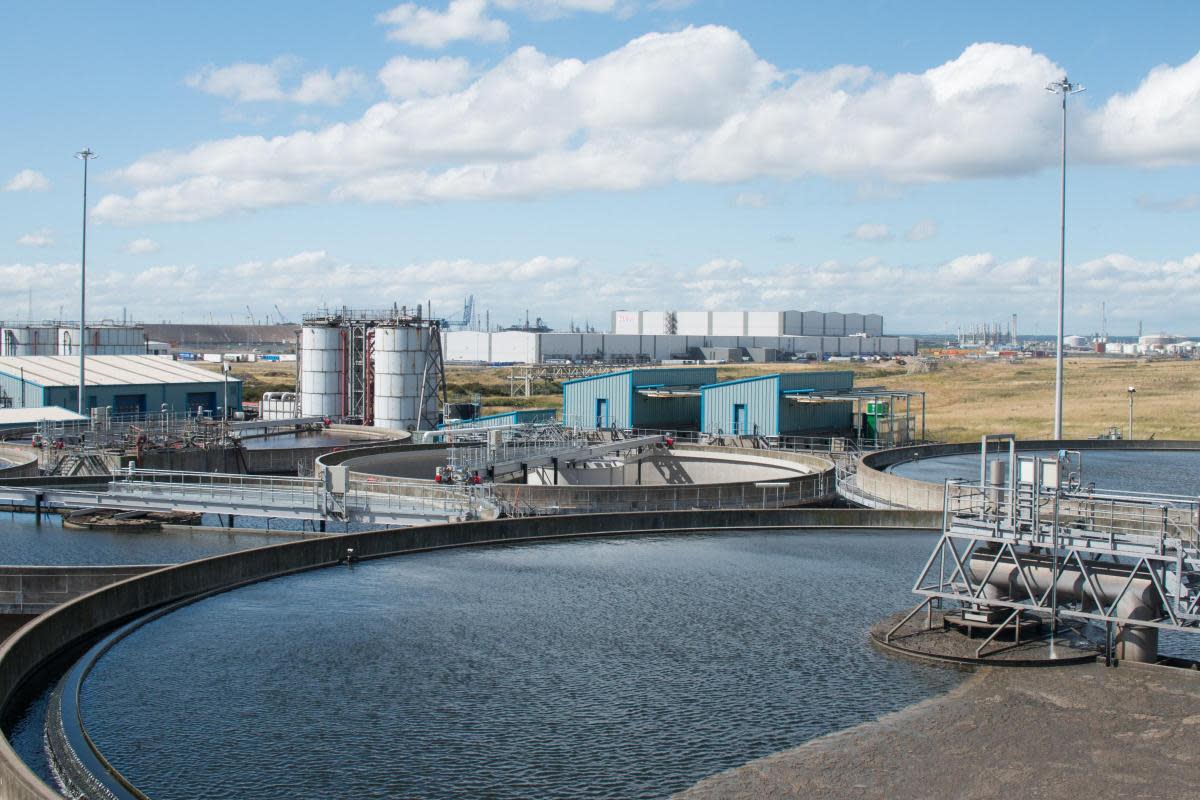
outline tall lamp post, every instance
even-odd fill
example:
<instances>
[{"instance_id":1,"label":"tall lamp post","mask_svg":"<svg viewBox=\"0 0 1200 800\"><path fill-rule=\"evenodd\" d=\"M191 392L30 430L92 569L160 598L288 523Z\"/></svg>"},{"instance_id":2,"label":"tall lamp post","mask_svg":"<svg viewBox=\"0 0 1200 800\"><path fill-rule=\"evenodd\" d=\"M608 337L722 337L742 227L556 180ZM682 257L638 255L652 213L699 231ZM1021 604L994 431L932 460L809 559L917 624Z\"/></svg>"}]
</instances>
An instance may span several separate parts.
<instances>
[{"instance_id":1,"label":"tall lamp post","mask_svg":"<svg viewBox=\"0 0 1200 800\"><path fill-rule=\"evenodd\" d=\"M83 161L83 203L82 226L81 279L79 333L79 379L77 411L82 417L85 407L85 312L86 290L87 190L88 162L98 156L88 148L84 149L74 155Z\"/></svg>"},{"instance_id":2,"label":"tall lamp post","mask_svg":"<svg viewBox=\"0 0 1200 800\"><path fill-rule=\"evenodd\" d=\"M1136 390L1134 386L1129 386L1127 391L1129 400L1129 408L1128 412L1129 418L1129 438L1131 441L1134 437L1134 397Z\"/></svg>"},{"instance_id":3,"label":"tall lamp post","mask_svg":"<svg viewBox=\"0 0 1200 800\"><path fill-rule=\"evenodd\" d=\"M1055 394L1053 438L1059 441L1062 437L1063 397L1063 376L1065 265L1065 203L1066 181L1067 109L1067 97L1085 90L1083 86L1071 83L1065 75L1061 80L1047 85L1046 90L1062 96L1061 182L1060 187L1060 266L1058 278L1058 302Z\"/></svg>"}]
</instances>

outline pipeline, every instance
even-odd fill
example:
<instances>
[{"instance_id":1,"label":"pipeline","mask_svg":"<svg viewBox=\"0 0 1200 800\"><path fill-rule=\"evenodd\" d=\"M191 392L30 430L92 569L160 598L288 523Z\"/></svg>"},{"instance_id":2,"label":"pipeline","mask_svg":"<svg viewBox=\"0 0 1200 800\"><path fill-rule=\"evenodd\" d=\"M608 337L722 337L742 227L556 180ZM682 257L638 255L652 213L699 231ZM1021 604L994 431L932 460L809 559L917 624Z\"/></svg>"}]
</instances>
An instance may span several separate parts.
<instances>
[{"instance_id":1,"label":"pipeline","mask_svg":"<svg viewBox=\"0 0 1200 800\"><path fill-rule=\"evenodd\" d=\"M1091 561L1085 563L1093 584L1092 590L1087 587L1087 580L1077 565L1061 566L1056 588L1058 598L1094 605L1093 593L1107 608L1120 595L1115 611L1119 618L1153 620L1162 616L1161 598L1149 578L1135 578L1121 595L1133 567ZM1000 562L992 570L992 557L985 553L977 553L970 558L969 568L975 581L987 581L984 591L984 599L1019 602L1027 597L1026 580L1036 597L1049 590L1053 569L1047 556L1027 556L1024 560L1024 581L1016 564ZM1118 659L1151 663L1156 660L1158 647L1158 628L1118 623L1116 638L1116 654Z\"/></svg>"}]
</instances>

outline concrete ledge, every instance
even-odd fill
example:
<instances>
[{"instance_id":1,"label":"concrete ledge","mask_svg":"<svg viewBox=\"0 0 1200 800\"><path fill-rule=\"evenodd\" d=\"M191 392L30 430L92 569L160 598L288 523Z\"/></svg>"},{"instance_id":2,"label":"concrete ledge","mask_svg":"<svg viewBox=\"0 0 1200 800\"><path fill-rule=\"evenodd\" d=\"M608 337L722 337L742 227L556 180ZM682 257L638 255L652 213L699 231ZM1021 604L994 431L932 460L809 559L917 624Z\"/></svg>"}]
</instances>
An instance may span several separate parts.
<instances>
[{"instance_id":1,"label":"concrete ledge","mask_svg":"<svg viewBox=\"0 0 1200 800\"><path fill-rule=\"evenodd\" d=\"M0 646L0 712L6 717L18 692L56 655L90 640L116 625L160 606L206 593L289 573L339 563L351 547L357 560L432 549L553 538L671 531L815 527L935 529L940 525L940 515L920 512L831 509L786 509L774 510L700 511L579 515L470 522L331 536L242 551L158 569L85 594L41 616ZM0 739L0 798L7 800L60 800L59 795L41 781L16 754L6 739Z\"/></svg>"},{"instance_id":2,"label":"concrete ledge","mask_svg":"<svg viewBox=\"0 0 1200 800\"><path fill-rule=\"evenodd\" d=\"M116 582L162 568L158 566L131 565L127 566L92 565L86 566L0 566L0 614L33 615L42 613L85 594Z\"/></svg>"},{"instance_id":3,"label":"concrete ledge","mask_svg":"<svg viewBox=\"0 0 1200 800\"><path fill-rule=\"evenodd\" d=\"M0 444L0 458L12 463L8 466L0 467L0 479L16 478L37 476L39 472L39 457L37 451L32 448L13 445Z\"/></svg>"}]
</instances>

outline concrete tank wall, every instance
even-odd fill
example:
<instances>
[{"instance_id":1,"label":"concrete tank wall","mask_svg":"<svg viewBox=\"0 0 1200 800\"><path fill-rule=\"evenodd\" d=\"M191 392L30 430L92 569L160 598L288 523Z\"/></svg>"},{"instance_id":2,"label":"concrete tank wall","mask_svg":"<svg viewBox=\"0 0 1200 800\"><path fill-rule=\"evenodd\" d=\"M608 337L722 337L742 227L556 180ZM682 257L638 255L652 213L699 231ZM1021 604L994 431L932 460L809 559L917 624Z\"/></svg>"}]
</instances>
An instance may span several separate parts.
<instances>
[{"instance_id":1,"label":"concrete tank wall","mask_svg":"<svg viewBox=\"0 0 1200 800\"><path fill-rule=\"evenodd\" d=\"M566 537L691 530L859 526L930 529L939 525L936 515L905 512L817 509L813 510L748 510L576 516L567 518L507 519L331 536L243 551L161 569L91 592L40 617L0 645L0 707L10 711L21 690L58 654L90 641L115 624L164 605L248 582L338 563L351 547L359 559L482 543ZM20 758L6 739L0 739L0 798L7 800L61 800L60 795L40 780Z\"/></svg>"}]
</instances>

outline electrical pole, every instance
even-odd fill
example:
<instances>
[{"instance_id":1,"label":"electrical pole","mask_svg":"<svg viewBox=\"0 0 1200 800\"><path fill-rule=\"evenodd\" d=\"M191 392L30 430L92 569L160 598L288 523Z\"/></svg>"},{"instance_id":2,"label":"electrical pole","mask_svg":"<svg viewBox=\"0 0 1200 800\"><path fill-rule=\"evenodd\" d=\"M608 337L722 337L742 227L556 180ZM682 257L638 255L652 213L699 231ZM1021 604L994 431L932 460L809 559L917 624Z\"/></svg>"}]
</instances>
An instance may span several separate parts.
<instances>
[{"instance_id":1,"label":"electrical pole","mask_svg":"<svg viewBox=\"0 0 1200 800\"><path fill-rule=\"evenodd\" d=\"M85 350L86 272L87 194L88 161L98 157L90 148L86 148L74 155L83 161L83 203L82 226L81 272L79 332L79 379L77 411L82 417L85 407Z\"/></svg>"},{"instance_id":2,"label":"electrical pole","mask_svg":"<svg viewBox=\"0 0 1200 800\"><path fill-rule=\"evenodd\" d=\"M1061 180L1060 187L1060 264L1058 282L1057 339L1053 439L1058 440L1062 439L1063 397L1065 278L1065 214L1067 127L1067 96L1084 91L1084 87L1071 83L1065 75L1062 80L1049 84L1045 89L1062 96Z\"/></svg>"}]
</instances>

